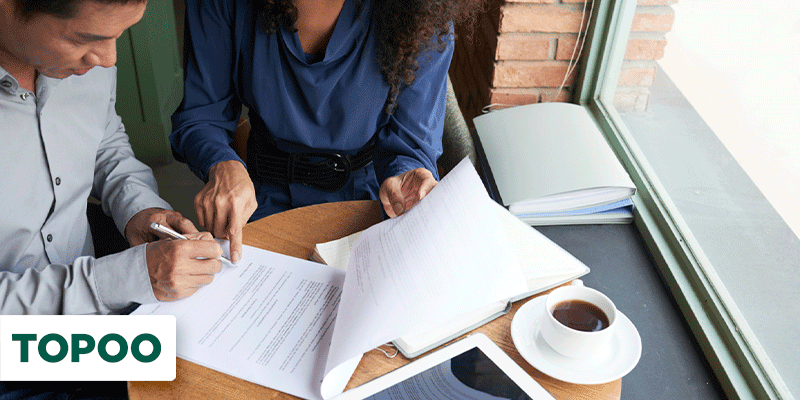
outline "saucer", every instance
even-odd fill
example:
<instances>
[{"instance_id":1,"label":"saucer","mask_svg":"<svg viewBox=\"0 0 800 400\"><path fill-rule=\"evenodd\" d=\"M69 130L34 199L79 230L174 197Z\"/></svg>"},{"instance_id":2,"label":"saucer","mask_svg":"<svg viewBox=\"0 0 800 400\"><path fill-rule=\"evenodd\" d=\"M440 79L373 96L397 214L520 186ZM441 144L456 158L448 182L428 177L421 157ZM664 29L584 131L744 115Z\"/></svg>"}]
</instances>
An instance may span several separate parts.
<instances>
[{"instance_id":1,"label":"saucer","mask_svg":"<svg viewBox=\"0 0 800 400\"><path fill-rule=\"evenodd\" d=\"M623 377L635 367L641 355L641 339L637 330L630 320L618 310L615 331L606 349L589 357L578 359L567 357L555 351L544 340L541 334L541 324L545 311L545 303L547 296L540 296L530 300L517 311L511 323L511 334L513 342L521 356L532 366L541 372L551 377L565 382L579 384L600 384L610 382Z\"/></svg>"}]
</instances>

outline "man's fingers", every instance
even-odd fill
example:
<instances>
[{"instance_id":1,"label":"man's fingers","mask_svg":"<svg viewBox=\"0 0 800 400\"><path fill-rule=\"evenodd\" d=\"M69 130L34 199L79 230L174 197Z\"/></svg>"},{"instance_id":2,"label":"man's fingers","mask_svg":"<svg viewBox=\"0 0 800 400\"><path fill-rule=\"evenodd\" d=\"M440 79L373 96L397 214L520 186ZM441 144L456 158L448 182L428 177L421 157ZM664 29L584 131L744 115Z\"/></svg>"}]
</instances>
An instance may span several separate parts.
<instances>
[{"instance_id":1,"label":"man's fingers","mask_svg":"<svg viewBox=\"0 0 800 400\"><path fill-rule=\"evenodd\" d=\"M160 289L155 286L155 283L153 283L153 292L158 301L168 301L175 300L171 294L168 294L164 291Z\"/></svg>"},{"instance_id":2,"label":"man's fingers","mask_svg":"<svg viewBox=\"0 0 800 400\"><path fill-rule=\"evenodd\" d=\"M223 254L222 250L219 244L213 240L182 240L180 241L174 241L174 246L179 246L178 251L179 258L191 260L200 258L215 259Z\"/></svg>"},{"instance_id":3,"label":"man's fingers","mask_svg":"<svg viewBox=\"0 0 800 400\"><path fill-rule=\"evenodd\" d=\"M188 239L197 240L201 240L210 241L214 239L213 235L209 232L198 232L194 233L188 233L185 235Z\"/></svg>"},{"instance_id":4,"label":"man's fingers","mask_svg":"<svg viewBox=\"0 0 800 400\"><path fill-rule=\"evenodd\" d=\"M160 301L174 301L182 299L191 295L199 288L194 287L177 290L164 290L154 287L153 290L155 297Z\"/></svg>"},{"instance_id":5,"label":"man's fingers","mask_svg":"<svg viewBox=\"0 0 800 400\"><path fill-rule=\"evenodd\" d=\"M198 287L197 281L207 282L202 285L204 285L210 282L215 274L219 273L222 269L222 264L217 258L210 258L200 257L185 261L176 266L170 273L155 277L151 276L151 285L167 292L186 287Z\"/></svg>"},{"instance_id":6,"label":"man's fingers","mask_svg":"<svg viewBox=\"0 0 800 400\"><path fill-rule=\"evenodd\" d=\"M184 282L184 286L187 288L199 288L203 286L207 285L213 282L214 276L213 274L205 274L201 275L193 275L187 276Z\"/></svg>"}]
</instances>

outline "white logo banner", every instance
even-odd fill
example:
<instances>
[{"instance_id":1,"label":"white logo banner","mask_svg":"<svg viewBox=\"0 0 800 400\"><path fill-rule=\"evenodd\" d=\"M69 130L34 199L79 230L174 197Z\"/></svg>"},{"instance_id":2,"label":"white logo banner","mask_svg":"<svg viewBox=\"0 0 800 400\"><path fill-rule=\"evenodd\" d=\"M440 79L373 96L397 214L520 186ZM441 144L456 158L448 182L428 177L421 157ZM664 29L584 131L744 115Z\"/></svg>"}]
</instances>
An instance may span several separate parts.
<instances>
[{"instance_id":1,"label":"white logo banner","mask_svg":"<svg viewBox=\"0 0 800 400\"><path fill-rule=\"evenodd\" d=\"M1 315L0 320L0 381L171 381L175 379L176 369L176 318L169 315L137 316L124 315L104 316L11 316Z\"/></svg>"}]
</instances>

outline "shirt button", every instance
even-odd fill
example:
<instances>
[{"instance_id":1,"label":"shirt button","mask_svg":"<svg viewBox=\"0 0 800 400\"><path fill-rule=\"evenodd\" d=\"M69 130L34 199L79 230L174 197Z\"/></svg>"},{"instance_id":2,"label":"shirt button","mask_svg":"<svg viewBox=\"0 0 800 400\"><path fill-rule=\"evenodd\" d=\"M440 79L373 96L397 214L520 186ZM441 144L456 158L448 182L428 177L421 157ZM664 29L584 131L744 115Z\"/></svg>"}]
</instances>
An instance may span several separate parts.
<instances>
[{"instance_id":1,"label":"shirt button","mask_svg":"<svg viewBox=\"0 0 800 400\"><path fill-rule=\"evenodd\" d=\"M56 177L55 179L55 183L57 186L60 185L61 181L60 177Z\"/></svg>"},{"instance_id":2,"label":"shirt button","mask_svg":"<svg viewBox=\"0 0 800 400\"><path fill-rule=\"evenodd\" d=\"M20 96L23 101L26 101L28 98L30 94L30 93L27 92L20 95Z\"/></svg>"},{"instance_id":3,"label":"shirt button","mask_svg":"<svg viewBox=\"0 0 800 400\"><path fill-rule=\"evenodd\" d=\"M53 238L52 234L48 234L46 238L48 242L52 242Z\"/></svg>"}]
</instances>

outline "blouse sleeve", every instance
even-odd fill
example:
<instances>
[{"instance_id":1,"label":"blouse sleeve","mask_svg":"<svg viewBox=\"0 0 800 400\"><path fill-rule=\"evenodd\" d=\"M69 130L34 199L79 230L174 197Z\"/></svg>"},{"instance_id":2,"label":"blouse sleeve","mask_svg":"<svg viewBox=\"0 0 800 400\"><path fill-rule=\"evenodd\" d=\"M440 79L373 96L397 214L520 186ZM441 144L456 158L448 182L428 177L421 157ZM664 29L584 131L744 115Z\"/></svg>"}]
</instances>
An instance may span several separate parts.
<instances>
[{"instance_id":1,"label":"blouse sleeve","mask_svg":"<svg viewBox=\"0 0 800 400\"><path fill-rule=\"evenodd\" d=\"M410 85L403 87L398 98L394 113L390 115L388 123L379 131L374 160L377 175L380 185L387 178L421 167L430 170L438 181L436 161L442 153L442 136L445 112L447 84L447 76L454 49L452 34L445 37L445 51L439 52L435 46L421 53L418 60L419 65L414 82Z\"/></svg>"},{"instance_id":2,"label":"blouse sleeve","mask_svg":"<svg viewBox=\"0 0 800 400\"><path fill-rule=\"evenodd\" d=\"M177 160L187 163L192 171L203 180L207 182L209 169L218 162L230 160L243 161L230 146L241 111L241 104L236 95L233 78L234 60L234 0L186 0L186 14L184 48L184 98L172 117L173 130L170 138L173 154Z\"/></svg>"}]
</instances>

